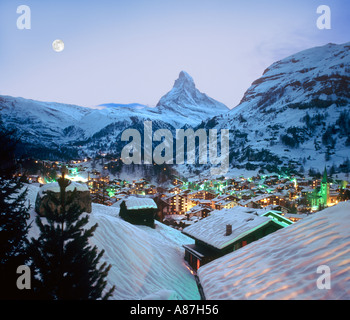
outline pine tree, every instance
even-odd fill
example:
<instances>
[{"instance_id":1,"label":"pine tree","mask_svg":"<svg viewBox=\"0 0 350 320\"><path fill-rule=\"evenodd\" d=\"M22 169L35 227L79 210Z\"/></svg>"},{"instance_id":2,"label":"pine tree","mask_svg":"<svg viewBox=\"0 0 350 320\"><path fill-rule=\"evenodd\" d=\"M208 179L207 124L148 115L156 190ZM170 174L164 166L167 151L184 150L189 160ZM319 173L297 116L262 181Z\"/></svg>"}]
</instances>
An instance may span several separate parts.
<instances>
[{"instance_id":1,"label":"pine tree","mask_svg":"<svg viewBox=\"0 0 350 320\"><path fill-rule=\"evenodd\" d=\"M17 289L16 281L19 276L16 271L18 267L27 263L27 256L26 252L28 227L27 223L28 215L28 208L25 203L26 199L27 189L24 190L23 185L18 178L13 177L16 169L15 154L16 140L14 137L14 132L10 132L4 129L0 118L0 299L20 299L25 298L25 292Z\"/></svg>"},{"instance_id":2,"label":"pine tree","mask_svg":"<svg viewBox=\"0 0 350 320\"><path fill-rule=\"evenodd\" d=\"M40 235L38 239L31 238L29 252L32 257L32 269L35 275L33 281L33 287L35 298L41 299L66 300L85 300L108 299L114 290L113 286L105 295L103 292L107 285L106 278L112 265L107 266L105 262L100 265L100 259L103 257L104 249L99 254L96 246L93 247L89 245L89 239L94 233L98 225L96 224L92 227L88 229L83 228L87 225L89 218L88 214L83 215L82 211L73 201L77 195L76 189L70 195L65 191L70 182L64 178L64 174L58 180L60 188L60 199L55 198L53 194L50 194L50 199L57 207L53 210L47 205L46 210L45 219L38 216L35 221L40 230Z\"/></svg>"}]
</instances>

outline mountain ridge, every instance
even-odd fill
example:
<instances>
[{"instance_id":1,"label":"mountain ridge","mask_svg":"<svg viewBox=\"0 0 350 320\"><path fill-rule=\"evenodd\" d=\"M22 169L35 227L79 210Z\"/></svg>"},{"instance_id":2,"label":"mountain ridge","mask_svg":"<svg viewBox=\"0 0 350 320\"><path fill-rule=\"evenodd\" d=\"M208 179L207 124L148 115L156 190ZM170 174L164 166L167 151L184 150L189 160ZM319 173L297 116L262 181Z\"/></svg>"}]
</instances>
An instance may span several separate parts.
<instances>
[{"instance_id":1,"label":"mountain ridge","mask_svg":"<svg viewBox=\"0 0 350 320\"><path fill-rule=\"evenodd\" d=\"M2 120L8 128L16 127L29 153L32 145L37 149L56 149L60 146L68 147L77 157L78 150L75 145L85 145L86 153L95 153L89 151L102 145L109 149L114 149L116 141L120 141L120 136L123 130L136 126L140 127L143 121L153 121L156 128L180 128L184 126L195 126L206 119L218 114L230 111L227 107L202 93L196 88L192 77L186 71L181 71L171 90L160 99L160 103L155 107L151 107L138 103L124 104L110 103L102 104L96 109L60 103L44 102L8 96L0 96L0 107Z\"/></svg>"},{"instance_id":2,"label":"mountain ridge","mask_svg":"<svg viewBox=\"0 0 350 320\"><path fill-rule=\"evenodd\" d=\"M58 104L36 103L20 98L0 97L1 114L5 123L18 127L26 142L34 142L36 148L42 146L57 149L56 156L66 147L77 155L92 155L102 151L106 153L117 153L121 151L120 137L124 129L133 128L142 132L143 122L147 120L153 122L153 130L164 128L173 131L182 128L194 128L217 129L220 142L220 129L230 129L230 171L270 172L282 167L301 172L315 168L322 171L324 166L342 168L349 171L350 125L350 42L343 44L329 44L305 50L275 62L265 69L261 77L255 80L244 94L239 105L230 110L226 106L202 93L196 87L192 77L186 71L181 71L171 90L162 96L155 107L107 107L100 110L91 108L88 112L82 107L64 107L65 113L55 114ZM209 175L209 165L186 165L174 167L186 176L199 171ZM45 114L35 115L35 111L46 107ZM22 114L9 112L17 107L22 110ZM26 106L34 108L27 113L23 111ZM69 114L71 108L74 112Z\"/></svg>"},{"instance_id":3,"label":"mountain ridge","mask_svg":"<svg viewBox=\"0 0 350 320\"><path fill-rule=\"evenodd\" d=\"M205 118L211 118L216 114L227 113L230 109L222 103L215 100L209 97L205 94L199 91L196 87L193 79L186 71L181 71L178 78L175 82L173 88L160 99L156 106L157 109L161 112L165 112L168 110L176 111L180 114L179 120L177 120L172 124L177 125L181 125L181 122L190 125L195 126L198 120L205 120ZM205 105L205 112L203 112L203 108Z\"/></svg>"},{"instance_id":4,"label":"mountain ridge","mask_svg":"<svg viewBox=\"0 0 350 320\"><path fill-rule=\"evenodd\" d=\"M350 152L350 86L350 42L341 45L330 44L305 50L274 63L265 70L262 76L254 81L245 93L239 104L227 113L213 118L201 124L205 129L215 126L218 130L229 127L231 132L230 161L232 168L264 171L283 166L301 171L311 168L322 170L326 164L329 168L333 166L338 167L346 163Z\"/></svg>"}]
</instances>

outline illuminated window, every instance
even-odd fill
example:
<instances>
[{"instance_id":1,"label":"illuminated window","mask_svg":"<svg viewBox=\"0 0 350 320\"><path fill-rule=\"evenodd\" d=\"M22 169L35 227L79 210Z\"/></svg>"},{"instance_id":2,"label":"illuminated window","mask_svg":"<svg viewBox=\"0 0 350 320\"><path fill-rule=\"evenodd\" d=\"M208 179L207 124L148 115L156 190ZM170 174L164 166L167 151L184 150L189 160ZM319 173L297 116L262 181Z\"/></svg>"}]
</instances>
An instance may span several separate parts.
<instances>
[{"instance_id":1,"label":"illuminated window","mask_svg":"<svg viewBox=\"0 0 350 320\"><path fill-rule=\"evenodd\" d=\"M197 259L197 271L200 267L200 261L201 260Z\"/></svg>"}]
</instances>

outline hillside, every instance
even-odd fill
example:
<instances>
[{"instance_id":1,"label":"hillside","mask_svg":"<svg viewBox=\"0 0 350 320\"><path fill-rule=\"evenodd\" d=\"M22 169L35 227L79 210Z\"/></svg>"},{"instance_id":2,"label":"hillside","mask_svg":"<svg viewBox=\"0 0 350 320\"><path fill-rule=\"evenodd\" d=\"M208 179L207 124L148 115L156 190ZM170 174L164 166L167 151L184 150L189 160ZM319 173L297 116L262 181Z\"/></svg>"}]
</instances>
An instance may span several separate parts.
<instances>
[{"instance_id":1,"label":"hillside","mask_svg":"<svg viewBox=\"0 0 350 320\"><path fill-rule=\"evenodd\" d=\"M237 169L270 171L279 165L305 171L310 168L321 170L325 165L330 166L334 165L338 167L346 161L350 153L350 43L340 45L331 44L306 50L276 62L266 69L263 75L253 83L244 95L239 105L227 113L213 118L202 123L200 127L221 129L225 128L230 129L230 161L231 169Z\"/></svg>"},{"instance_id":2,"label":"hillside","mask_svg":"<svg viewBox=\"0 0 350 320\"><path fill-rule=\"evenodd\" d=\"M259 79L255 80L245 93L239 105L230 111L226 106L202 93L196 87L194 81L188 73L181 71L172 89L161 98L155 107L134 103L125 105L114 103L101 104L99 110L53 103L46 103L0 95L0 105L1 117L7 128L16 128L22 140L22 153L45 159L70 159L79 157L94 156L99 153L109 153L118 156L126 143L121 141L121 133L128 128L137 129L143 136L144 120L152 120L153 132L159 129L169 129L173 134L176 129L192 127L218 130L219 142L221 129L230 129L229 161L230 165L229 175L276 172L283 168L301 173L322 171L325 166L333 172L341 174L349 173L350 133L350 42L341 45L331 44L306 50L276 62L267 68ZM205 165L175 165L180 175L189 176L210 175L211 163ZM153 142L153 147L159 143Z\"/></svg>"},{"instance_id":3,"label":"hillside","mask_svg":"<svg viewBox=\"0 0 350 320\"><path fill-rule=\"evenodd\" d=\"M5 125L8 129L16 128L18 134L21 138L23 152L44 159L70 159L76 157L92 156L101 151L109 153L116 153L121 151L122 147L120 140L121 135L124 130L131 128L143 131L143 122L148 120L153 122L153 129L156 130L160 128L174 130L187 125L196 126L201 122L216 115L230 111L226 106L202 93L196 88L192 77L185 72L181 71L171 90L161 98L156 107L151 107L136 103L126 104L108 103L99 105L97 109L76 106L59 103L43 102L7 96L0 96L0 115Z\"/></svg>"}]
</instances>

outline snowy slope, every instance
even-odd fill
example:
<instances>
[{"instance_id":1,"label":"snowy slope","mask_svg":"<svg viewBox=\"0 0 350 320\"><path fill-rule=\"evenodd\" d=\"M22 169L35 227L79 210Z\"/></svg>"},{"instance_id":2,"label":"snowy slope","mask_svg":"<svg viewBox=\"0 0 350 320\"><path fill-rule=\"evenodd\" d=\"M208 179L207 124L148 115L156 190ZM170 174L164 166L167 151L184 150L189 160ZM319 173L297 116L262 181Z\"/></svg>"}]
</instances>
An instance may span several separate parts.
<instances>
[{"instance_id":1,"label":"snowy slope","mask_svg":"<svg viewBox=\"0 0 350 320\"><path fill-rule=\"evenodd\" d=\"M142 226L135 226L121 219L118 215L118 209L97 204L93 204L88 227L98 223L98 227L94 235L91 239L91 244L105 250L103 260L112 265L108 277L108 286L116 285L112 299L175 299L196 300L200 298L194 277L187 268L184 262L182 245L190 243L194 241L176 230L156 222L156 229ZM39 188L30 184L28 198L31 203L35 203L35 198ZM38 228L34 222L29 232L31 237L38 237ZM35 219L36 213L31 209L31 219Z\"/></svg>"},{"instance_id":2,"label":"snowy slope","mask_svg":"<svg viewBox=\"0 0 350 320\"><path fill-rule=\"evenodd\" d=\"M7 96L0 96L0 113L2 120L8 128L16 128L16 129L24 142L30 141L36 143L44 145L50 145L54 141L65 141L65 134L62 130L73 126L87 114L92 111L90 109L77 106L50 102L43 102L32 100Z\"/></svg>"},{"instance_id":3,"label":"snowy slope","mask_svg":"<svg viewBox=\"0 0 350 320\"><path fill-rule=\"evenodd\" d=\"M302 300L337 299L350 299L350 202L345 202L319 212L292 225L278 231L200 268L198 273L206 298L210 300L215 299L221 300L232 299L298 299ZM330 268L331 276L331 289L318 289L317 282L324 272L317 273L318 267L325 265Z\"/></svg>"},{"instance_id":4,"label":"snowy slope","mask_svg":"<svg viewBox=\"0 0 350 320\"><path fill-rule=\"evenodd\" d=\"M137 103L127 104L101 104L98 109L93 109L71 105L57 103L43 102L6 96L0 96L0 109L3 120L8 127L16 127L23 136L24 142L34 142L48 146L54 142L63 143L82 141L87 140L97 134L99 139L110 138L111 135L116 136L136 123L141 123L146 120L158 122L165 128L170 126L180 128L186 124L196 126L203 120L228 111L227 107L202 93L197 90L193 80L186 72L182 71L172 90L162 98L156 107L151 107Z\"/></svg>"},{"instance_id":5,"label":"snowy slope","mask_svg":"<svg viewBox=\"0 0 350 320\"><path fill-rule=\"evenodd\" d=\"M120 132L130 127L132 127L133 123L133 118L137 119L141 121L149 120L154 121L161 121L166 116L161 114L154 108L148 107L147 106L141 107L136 107L128 105L116 105L113 107L106 107L102 109L95 109L87 114L80 121L75 124L84 131L86 136L90 137L99 132L110 125L115 124L118 129L117 131Z\"/></svg>"},{"instance_id":6,"label":"snowy slope","mask_svg":"<svg viewBox=\"0 0 350 320\"><path fill-rule=\"evenodd\" d=\"M197 126L204 120L220 114L230 111L225 105L215 100L200 92L195 86L193 79L188 73L181 71L177 80L175 81L174 86L166 95L161 98L156 107L150 107L139 104L101 104L106 107L101 110L95 110L89 113L76 124L80 128L90 137L109 126L113 130L105 130L108 134L108 140L111 136L116 137L127 128L133 128L135 124L142 123L142 121L149 120L160 123L160 128L180 128L186 125ZM107 136L102 134L103 138Z\"/></svg>"},{"instance_id":7,"label":"snowy slope","mask_svg":"<svg viewBox=\"0 0 350 320\"><path fill-rule=\"evenodd\" d=\"M247 91L238 106L231 111L232 116L243 110L261 110L273 108L274 103L278 105L292 103L305 103L317 98L323 100L336 103L343 98L350 98L350 93L346 90L348 86L350 67L350 43L346 43L341 45L329 44L319 47L312 48L295 54L280 61L276 62L266 69L261 77L255 81Z\"/></svg>"},{"instance_id":8,"label":"snowy slope","mask_svg":"<svg viewBox=\"0 0 350 320\"><path fill-rule=\"evenodd\" d=\"M253 83L244 95L239 105L227 113L216 117L204 123L204 128L230 129L230 136L231 166L249 170L258 169L267 165L294 166L298 169L304 165L305 171L310 167L320 170L327 166L334 164L338 166L346 160L350 153L350 74L350 42L340 45L330 44L320 47L308 49L276 62L266 69L263 75Z\"/></svg>"}]
</instances>

